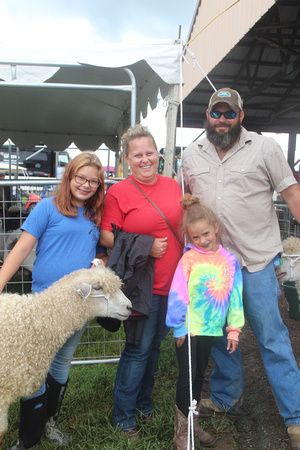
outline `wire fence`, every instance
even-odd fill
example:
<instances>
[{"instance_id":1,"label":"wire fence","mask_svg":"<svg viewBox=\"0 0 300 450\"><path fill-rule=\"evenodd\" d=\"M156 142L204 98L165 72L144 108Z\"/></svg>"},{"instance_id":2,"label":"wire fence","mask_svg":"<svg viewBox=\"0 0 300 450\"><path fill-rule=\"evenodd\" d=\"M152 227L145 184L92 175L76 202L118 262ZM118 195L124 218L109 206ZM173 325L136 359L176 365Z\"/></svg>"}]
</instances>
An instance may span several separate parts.
<instances>
[{"instance_id":1,"label":"wire fence","mask_svg":"<svg viewBox=\"0 0 300 450\"><path fill-rule=\"evenodd\" d=\"M30 212L42 198L52 196L55 192L59 181L54 179L36 180L27 179L7 180L0 181L0 255L1 265L19 238L21 234L20 228L26 219ZM101 362L114 363L118 361L124 347L125 341L124 329L122 325L120 330L114 333L110 333L97 324L96 320L92 320L89 324L75 352L72 364L92 364ZM26 259L18 271L7 284L5 288L5 292L16 292L20 294L25 294L31 292L32 268L35 257L35 248L32 252Z\"/></svg>"},{"instance_id":2,"label":"wire fence","mask_svg":"<svg viewBox=\"0 0 300 450\"><path fill-rule=\"evenodd\" d=\"M30 212L41 199L53 195L59 181L54 179L36 180L26 179L19 180L4 180L0 181L0 260L4 261L7 255L17 241L21 234L20 228ZM76 350L72 364L93 364L102 362L111 363L117 362L123 350L125 343L125 335L123 325L118 332L112 333L108 332L97 324L96 320L92 320L89 324ZM32 267L35 256L35 248L32 253L24 262L18 271L7 284L5 288L6 292L17 292L21 294L25 294L31 292L31 281ZM282 202L275 202L275 206L279 222L282 239L284 239L291 235L300 237L300 227L291 214L286 204Z\"/></svg>"},{"instance_id":3,"label":"wire fence","mask_svg":"<svg viewBox=\"0 0 300 450\"><path fill-rule=\"evenodd\" d=\"M276 212L278 218L281 234L282 241L290 236L300 237L300 226L291 213L288 207L285 203L278 201L274 201Z\"/></svg>"}]
</instances>

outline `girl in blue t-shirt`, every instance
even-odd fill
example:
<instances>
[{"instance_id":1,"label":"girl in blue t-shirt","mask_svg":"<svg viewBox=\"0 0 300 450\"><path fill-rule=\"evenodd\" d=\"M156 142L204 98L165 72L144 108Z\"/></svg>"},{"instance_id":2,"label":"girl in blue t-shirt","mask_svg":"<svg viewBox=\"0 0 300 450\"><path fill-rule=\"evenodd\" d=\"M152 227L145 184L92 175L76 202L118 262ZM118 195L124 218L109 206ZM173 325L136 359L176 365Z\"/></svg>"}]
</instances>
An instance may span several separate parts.
<instances>
[{"instance_id":1,"label":"girl in blue t-shirt","mask_svg":"<svg viewBox=\"0 0 300 450\"><path fill-rule=\"evenodd\" d=\"M32 276L32 290L36 292L43 290L65 275L82 268L89 268L96 254L96 247L99 240L99 228L104 206L104 172L101 162L95 154L84 152L74 158L66 167L61 184L55 196L39 202L23 224L21 237L6 259L0 271L0 292L33 249L36 243L36 258L34 264ZM43 433L49 441L57 446L70 445L70 438L59 429L56 423L68 380L70 365L77 345L87 325L81 330L76 331L58 352L51 366L44 384L32 397L20 400L20 415L19 440L12 450L37 448Z\"/></svg>"}]
</instances>

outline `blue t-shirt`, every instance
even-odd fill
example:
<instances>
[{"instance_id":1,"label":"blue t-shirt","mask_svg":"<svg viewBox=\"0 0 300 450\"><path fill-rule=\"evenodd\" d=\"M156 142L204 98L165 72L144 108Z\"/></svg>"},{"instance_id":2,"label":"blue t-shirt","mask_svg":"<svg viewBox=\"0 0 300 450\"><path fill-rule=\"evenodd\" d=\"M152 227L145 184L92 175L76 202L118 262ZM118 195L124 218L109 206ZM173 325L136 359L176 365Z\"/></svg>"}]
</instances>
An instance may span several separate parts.
<instances>
[{"instance_id":1,"label":"blue t-shirt","mask_svg":"<svg viewBox=\"0 0 300 450\"><path fill-rule=\"evenodd\" d=\"M38 239L36 251L36 258L33 266L32 279L32 290L40 292L65 275L82 268L89 268L96 253L96 246L99 240L99 229L95 224L84 217L84 207L78 207L78 217L67 217L57 211L56 207L53 203L53 198L46 198L39 202L30 214L24 223L21 229L29 233Z\"/></svg>"}]
</instances>

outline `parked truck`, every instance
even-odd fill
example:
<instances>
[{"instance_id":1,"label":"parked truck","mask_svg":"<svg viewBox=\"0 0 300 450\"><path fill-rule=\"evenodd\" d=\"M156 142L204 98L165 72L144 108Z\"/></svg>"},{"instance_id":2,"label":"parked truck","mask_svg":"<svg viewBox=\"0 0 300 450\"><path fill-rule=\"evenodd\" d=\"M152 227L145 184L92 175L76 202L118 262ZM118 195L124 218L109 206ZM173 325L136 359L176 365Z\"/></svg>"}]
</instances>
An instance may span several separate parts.
<instances>
[{"instance_id":1,"label":"parked truck","mask_svg":"<svg viewBox=\"0 0 300 450\"><path fill-rule=\"evenodd\" d=\"M43 146L37 146L32 149L18 149L14 146L3 145L5 146L0 147L0 161L8 165L18 166L25 169L30 177L46 177L61 178L64 167L69 163L69 155L67 151L55 151Z\"/></svg>"}]
</instances>

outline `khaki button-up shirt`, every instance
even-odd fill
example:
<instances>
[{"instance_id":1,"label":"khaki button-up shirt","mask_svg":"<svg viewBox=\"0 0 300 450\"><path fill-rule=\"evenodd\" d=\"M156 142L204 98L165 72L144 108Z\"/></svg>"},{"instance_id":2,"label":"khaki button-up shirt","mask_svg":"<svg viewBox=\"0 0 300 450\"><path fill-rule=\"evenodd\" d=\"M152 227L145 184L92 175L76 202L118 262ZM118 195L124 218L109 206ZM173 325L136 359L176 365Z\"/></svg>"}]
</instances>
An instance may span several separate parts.
<instances>
[{"instance_id":1,"label":"khaki button-up shirt","mask_svg":"<svg viewBox=\"0 0 300 450\"><path fill-rule=\"evenodd\" d=\"M237 256L241 267L246 267L251 272L262 270L282 249L280 231L273 200L274 189L279 193L293 184L297 183L280 147L274 140L255 133L251 133L242 128L240 139L226 154L224 158L220 159L215 148L206 137L190 145L184 151L178 180L179 184L183 175L185 191L199 197L202 203L214 210L221 224L222 245Z\"/></svg>"}]
</instances>

